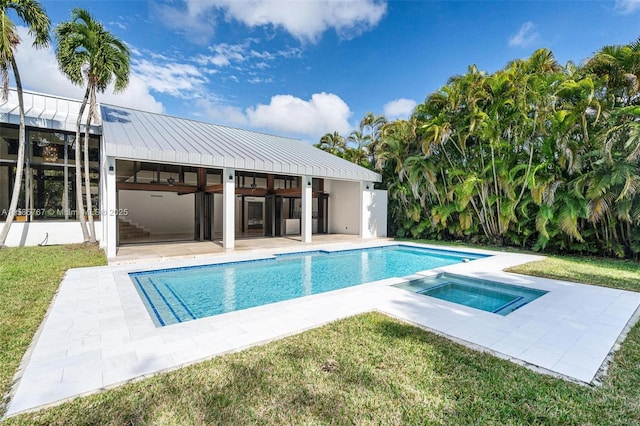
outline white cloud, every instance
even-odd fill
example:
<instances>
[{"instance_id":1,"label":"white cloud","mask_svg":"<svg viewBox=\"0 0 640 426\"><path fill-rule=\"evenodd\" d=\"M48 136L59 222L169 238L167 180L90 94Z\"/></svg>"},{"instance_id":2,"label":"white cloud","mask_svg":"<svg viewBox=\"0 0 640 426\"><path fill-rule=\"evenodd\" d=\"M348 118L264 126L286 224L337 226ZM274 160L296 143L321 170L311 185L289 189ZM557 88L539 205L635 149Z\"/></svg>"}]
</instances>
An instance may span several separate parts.
<instances>
[{"instance_id":1,"label":"white cloud","mask_svg":"<svg viewBox=\"0 0 640 426\"><path fill-rule=\"evenodd\" d=\"M369 0L339 1L323 0L305 1L253 0L249 8L245 2L224 2L225 15L242 22L251 27L267 25L281 27L298 39L312 42L316 41L324 31L333 28L342 38L351 38L376 26L386 12L387 7L386 3Z\"/></svg>"},{"instance_id":2,"label":"white cloud","mask_svg":"<svg viewBox=\"0 0 640 426\"><path fill-rule=\"evenodd\" d=\"M156 9L159 16L167 26L182 32L193 41L203 44L214 35L215 22L221 12L226 19L239 21L250 27L267 26L280 27L299 40L313 42L317 41L323 32L333 28L341 38L352 38L376 26L388 10L385 0L346 0L342 1L324 0L294 0L290 1L274 0L261 0L239 1L217 0L205 2L201 0L185 0L180 6L158 5Z\"/></svg>"},{"instance_id":3,"label":"white cloud","mask_svg":"<svg viewBox=\"0 0 640 426\"><path fill-rule=\"evenodd\" d=\"M337 131L345 134L352 128L348 121L352 113L347 104L338 96L333 93L314 93L309 101L290 95L277 95L272 97L270 104L266 105L261 104L245 110L251 127L266 128L280 132L319 137L328 132Z\"/></svg>"},{"instance_id":4,"label":"white cloud","mask_svg":"<svg viewBox=\"0 0 640 426\"><path fill-rule=\"evenodd\" d=\"M218 68L224 68L234 66L235 70L240 70L239 64L246 64L243 68L251 68L263 70L271 67L268 61L274 61L279 58L290 58L300 56L300 49L294 48L278 51L274 53L266 51L258 51L249 47L258 40L249 39L242 43L232 44L222 43L210 46L208 49L213 54L200 54L191 59L193 62L201 66L205 66L212 65Z\"/></svg>"},{"instance_id":5,"label":"white cloud","mask_svg":"<svg viewBox=\"0 0 640 426\"><path fill-rule=\"evenodd\" d=\"M24 89L81 100L84 95L84 87L74 85L59 71L53 48L37 49L32 47L32 38L25 27L17 27L21 40L16 56ZM150 92L151 88L141 76L134 72L130 76L130 83L125 91L118 94L113 94L113 87L108 87L104 94L98 94L98 101L153 112L163 112L163 105L154 98Z\"/></svg>"},{"instance_id":6,"label":"white cloud","mask_svg":"<svg viewBox=\"0 0 640 426\"><path fill-rule=\"evenodd\" d=\"M247 80L247 81L252 84L270 83L274 82L272 78L264 78L258 77L254 77Z\"/></svg>"},{"instance_id":7,"label":"white cloud","mask_svg":"<svg viewBox=\"0 0 640 426\"><path fill-rule=\"evenodd\" d=\"M410 99L404 98L400 98L389 102L384 105L384 114L387 118L391 120L399 118L407 118L412 112L416 105L416 101Z\"/></svg>"},{"instance_id":8,"label":"white cloud","mask_svg":"<svg viewBox=\"0 0 640 426\"><path fill-rule=\"evenodd\" d=\"M614 10L618 13L625 15L634 13L640 9L640 0L616 0Z\"/></svg>"},{"instance_id":9,"label":"white cloud","mask_svg":"<svg viewBox=\"0 0 640 426\"><path fill-rule=\"evenodd\" d=\"M185 1L179 6L173 6L166 4L152 3L152 9L166 26L181 33L189 40L198 44L206 44L215 32L215 5L213 2L201 1Z\"/></svg>"},{"instance_id":10,"label":"white cloud","mask_svg":"<svg viewBox=\"0 0 640 426\"><path fill-rule=\"evenodd\" d=\"M526 47L531 45L539 40L539 33L535 30L536 26L533 22L530 21L523 23L518 32L510 37L507 44L511 47Z\"/></svg>"},{"instance_id":11,"label":"white cloud","mask_svg":"<svg viewBox=\"0 0 640 426\"><path fill-rule=\"evenodd\" d=\"M207 98L199 99L195 102L196 107L195 111L201 111L199 115L203 115L205 120L229 125L240 126L248 126L248 120L242 109L238 107L228 106L222 105L215 100Z\"/></svg>"},{"instance_id":12,"label":"white cloud","mask_svg":"<svg viewBox=\"0 0 640 426\"><path fill-rule=\"evenodd\" d=\"M189 60L198 66L203 75L210 75L219 72L221 81L230 80L235 82L246 81L253 84L260 83L271 83L275 80L273 76L265 75L266 70L272 68L272 63L280 59L287 59L300 56L301 49L291 48L271 52L252 48L259 40L249 38L241 43L233 44L223 43L212 45L207 49L212 53L199 54ZM229 75L233 72L240 76Z\"/></svg>"},{"instance_id":13,"label":"white cloud","mask_svg":"<svg viewBox=\"0 0 640 426\"><path fill-rule=\"evenodd\" d=\"M226 43L222 43L209 47L209 50L213 52L213 55L205 55L201 54L195 57L196 64L205 65L212 64L219 67L229 66L233 62L243 62L246 58L246 51L249 43L231 45Z\"/></svg>"},{"instance_id":14,"label":"white cloud","mask_svg":"<svg viewBox=\"0 0 640 426\"><path fill-rule=\"evenodd\" d=\"M308 101L291 95L277 95L272 97L268 105L261 104L241 110L241 108L222 105L214 101L203 99L196 102L197 106L209 120L237 126L246 126L256 129L262 129L299 137L308 137L312 140L316 140L328 132L348 133L352 128L348 121L352 113L348 105L337 95L325 92L313 94Z\"/></svg>"},{"instance_id":15,"label":"white cloud","mask_svg":"<svg viewBox=\"0 0 640 426\"><path fill-rule=\"evenodd\" d=\"M112 21L108 23L111 26L116 27L122 30L126 30L127 29L127 25L121 21Z\"/></svg>"},{"instance_id":16,"label":"white cloud","mask_svg":"<svg viewBox=\"0 0 640 426\"><path fill-rule=\"evenodd\" d=\"M132 70L143 79L151 90L162 93L181 98L190 98L199 97L204 90L204 86L208 81L201 71L191 65L172 62L164 64L154 63L144 59L136 59L132 61Z\"/></svg>"}]
</instances>

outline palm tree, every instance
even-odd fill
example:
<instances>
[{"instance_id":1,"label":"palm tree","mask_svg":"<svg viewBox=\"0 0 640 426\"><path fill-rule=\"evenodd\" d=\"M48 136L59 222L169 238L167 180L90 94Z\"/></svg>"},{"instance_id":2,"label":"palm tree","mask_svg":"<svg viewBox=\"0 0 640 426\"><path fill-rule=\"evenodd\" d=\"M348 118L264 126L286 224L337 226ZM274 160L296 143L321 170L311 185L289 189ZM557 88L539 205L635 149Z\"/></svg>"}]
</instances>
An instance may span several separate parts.
<instances>
[{"instance_id":1,"label":"palm tree","mask_svg":"<svg viewBox=\"0 0 640 426\"><path fill-rule=\"evenodd\" d=\"M15 178L9 210L5 223L0 234L0 249L4 245L14 218L19 198L25 159L26 137L23 95L22 85L15 57L15 52L20 41L14 22L9 18L8 14L12 9L17 15L29 28L29 34L34 36L33 46L38 47L48 46L49 40L50 21L43 7L37 0L0 0L0 22L2 26L0 30L0 69L2 73L2 99L7 101L9 90L9 67L11 67L16 84L18 98L20 119L19 130L19 144Z\"/></svg>"},{"instance_id":2,"label":"palm tree","mask_svg":"<svg viewBox=\"0 0 640 426\"><path fill-rule=\"evenodd\" d=\"M387 123L387 119L382 115L377 116L370 112L368 112L360 122L359 129L361 133L370 136L370 140L366 148L369 164L374 166L377 162L377 153L383 128Z\"/></svg>"},{"instance_id":3,"label":"palm tree","mask_svg":"<svg viewBox=\"0 0 640 426\"><path fill-rule=\"evenodd\" d=\"M354 146L348 146L345 152L345 158L350 161L356 164L367 167L369 164L368 148L371 141L371 135L365 134L359 130L353 130L346 140L347 144L350 144Z\"/></svg>"},{"instance_id":4,"label":"palm tree","mask_svg":"<svg viewBox=\"0 0 640 426\"><path fill-rule=\"evenodd\" d=\"M320 142L314 146L335 155L339 156L343 153L346 148L346 142L345 138L336 131L333 133L328 133L321 137Z\"/></svg>"},{"instance_id":5,"label":"palm tree","mask_svg":"<svg viewBox=\"0 0 640 426\"><path fill-rule=\"evenodd\" d=\"M104 93L109 84L114 83L114 93L122 92L129 83L130 52L125 44L109 32L83 8L73 8L70 21L59 24L54 31L58 43L56 54L60 70L75 84L80 85L84 84L86 78L86 89L77 120L75 153L76 171L76 193L77 211L85 240L92 243L96 241L91 202L89 163L89 130L93 119L98 119L96 92ZM87 228L82 199L82 184L80 172L80 137L82 116L88 102L89 112L86 120L84 138L84 182L89 224L89 232Z\"/></svg>"},{"instance_id":6,"label":"palm tree","mask_svg":"<svg viewBox=\"0 0 640 426\"><path fill-rule=\"evenodd\" d=\"M634 42L628 45L616 46L605 46L590 59L586 63L585 68L597 76L605 79L607 91L611 96L615 102L615 106L626 106L633 103L637 98L640 91L640 38Z\"/></svg>"}]
</instances>

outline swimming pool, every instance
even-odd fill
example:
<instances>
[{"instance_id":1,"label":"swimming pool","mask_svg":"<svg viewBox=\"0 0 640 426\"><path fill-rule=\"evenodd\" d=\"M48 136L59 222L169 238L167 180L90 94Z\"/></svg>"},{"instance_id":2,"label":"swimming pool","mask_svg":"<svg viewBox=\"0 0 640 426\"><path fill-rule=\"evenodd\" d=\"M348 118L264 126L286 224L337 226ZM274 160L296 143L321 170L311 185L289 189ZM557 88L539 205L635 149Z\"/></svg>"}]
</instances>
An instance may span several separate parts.
<instances>
[{"instance_id":1,"label":"swimming pool","mask_svg":"<svg viewBox=\"0 0 640 426\"><path fill-rule=\"evenodd\" d=\"M546 291L491 281L467 277L446 273L414 280L393 286L424 295L471 307L504 316L522 307L547 293Z\"/></svg>"},{"instance_id":2,"label":"swimming pool","mask_svg":"<svg viewBox=\"0 0 640 426\"><path fill-rule=\"evenodd\" d=\"M157 326L163 326L215 315L339 289L392 277L402 277L421 271L486 257L486 255L444 250L438 250L405 245L396 245L374 248L328 252L320 251L284 254L261 260L139 272L129 274L148 312Z\"/></svg>"}]
</instances>

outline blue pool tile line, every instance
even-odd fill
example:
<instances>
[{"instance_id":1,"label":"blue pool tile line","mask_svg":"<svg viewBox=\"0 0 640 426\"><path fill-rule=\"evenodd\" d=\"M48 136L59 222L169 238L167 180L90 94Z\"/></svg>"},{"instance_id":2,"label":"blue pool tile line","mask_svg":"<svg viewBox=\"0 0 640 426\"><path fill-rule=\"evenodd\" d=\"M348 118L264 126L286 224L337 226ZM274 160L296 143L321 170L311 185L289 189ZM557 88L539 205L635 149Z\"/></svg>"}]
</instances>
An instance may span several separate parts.
<instances>
[{"instance_id":1,"label":"blue pool tile line","mask_svg":"<svg viewBox=\"0 0 640 426\"><path fill-rule=\"evenodd\" d=\"M171 305L165 297L163 293L159 290L157 286L153 280L149 279L149 281L160 297L166 306L177 321L178 322L182 322L180 317L177 314ZM155 309L154 307L154 311L157 312Z\"/></svg>"},{"instance_id":2,"label":"blue pool tile line","mask_svg":"<svg viewBox=\"0 0 640 426\"><path fill-rule=\"evenodd\" d=\"M342 253L346 253L360 251L366 251L380 249L396 249L402 247L401 245L395 244L396 245L391 245L377 246L367 247L366 249L358 248L345 249L331 250L322 250L323 253L332 254Z\"/></svg>"},{"instance_id":3,"label":"blue pool tile line","mask_svg":"<svg viewBox=\"0 0 640 426\"><path fill-rule=\"evenodd\" d=\"M398 247L406 248L417 249L415 250L423 251L428 253L441 254L453 256L470 256L474 260L482 259L487 258L493 256L493 255L481 253L476 253L443 249L427 247L422 247L410 245L402 245L402 244Z\"/></svg>"},{"instance_id":4,"label":"blue pool tile line","mask_svg":"<svg viewBox=\"0 0 640 426\"><path fill-rule=\"evenodd\" d=\"M170 285L166 284L165 286L171 293L184 309L189 315L192 319L196 319L197 318L184 302L173 289ZM181 322L183 321L178 321Z\"/></svg>"},{"instance_id":5,"label":"blue pool tile line","mask_svg":"<svg viewBox=\"0 0 640 426\"><path fill-rule=\"evenodd\" d=\"M276 256L269 256L264 258L256 259L243 260L215 263L209 264L167 268L133 272L128 273L131 276L139 276L156 274L170 272L174 272L185 271L208 268L219 267L241 264L262 262L265 261L271 261L276 260Z\"/></svg>"},{"instance_id":6,"label":"blue pool tile line","mask_svg":"<svg viewBox=\"0 0 640 426\"><path fill-rule=\"evenodd\" d=\"M309 255L322 254L326 254L331 253L324 250L314 250L312 251L295 252L289 253L279 253L275 254L276 259L277 258L281 258L292 257Z\"/></svg>"},{"instance_id":7,"label":"blue pool tile line","mask_svg":"<svg viewBox=\"0 0 640 426\"><path fill-rule=\"evenodd\" d=\"M152 302L148 294L144 288L139 281L137 277L133 277L137 285L137 289L138 287L142 292L145 298L147 303L152 309L157 319L161 326L165 326L166 324L157 310L155 306Z\"/></svg>"}]
</instances>

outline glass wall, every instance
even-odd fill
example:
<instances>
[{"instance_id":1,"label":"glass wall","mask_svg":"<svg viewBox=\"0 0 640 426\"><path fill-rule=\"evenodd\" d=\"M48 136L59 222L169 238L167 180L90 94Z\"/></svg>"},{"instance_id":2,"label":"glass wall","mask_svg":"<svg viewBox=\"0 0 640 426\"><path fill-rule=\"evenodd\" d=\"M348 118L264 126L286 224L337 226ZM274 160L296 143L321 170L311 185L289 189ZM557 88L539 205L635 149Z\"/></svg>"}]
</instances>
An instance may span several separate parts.
<instances>
[{"instance_id":1,"label":"glass wall","mask_svg":"<svg viewBox=\"0 0 640 426\"><path fill-rule=\"evenodd\" d=\"M76 220L75 155L74 134L42 130L27 129L24 172L16 217L16 221L59 220ZM18 144L18 126L3 124L0 127L0 221L5 220L9 208L16 173ZM91 136L89 142L90 189L94 217L99 215L99 174L100 142L98 137ZM85 199L84 178L82 176L82 188L83 200Z\"/></svg>"},{"instance_id":2,"label":"glass wall","mask_svg":"<svg viewBox=\"0 0 640 426\"><path fill-rule=\"evenodd\" d=\"M274 189L280 189L299 188L301 181L301 176L282 176L276 175L274 178Z\"/></svg>"},{"instance_id":3,"label":"glass wall","mask_svg":"<svg viewBox=\"0 0 640 426\"><path fill-rule=\"evenodd\" d=\"M198 168L196 167L166 164L143 162L124 160L116 160L116 176L117 182L126 183L146 184L165 185L169 186L176 185L197 186L198 182ZM211 170L207 170L206 180L208 185L222 182L221 181L220 171Z\"/></svg>"},{"instance_id":4,"label":"glass wall","mask_svg":"<svg viewBox=\"0 0 640 426\"><path fill-rule=\"evenodd\" d=\"M267 174L250 172L236 171L236 188L255 189L268 189L268 183Z\"/></svg>"}]
</instances>

